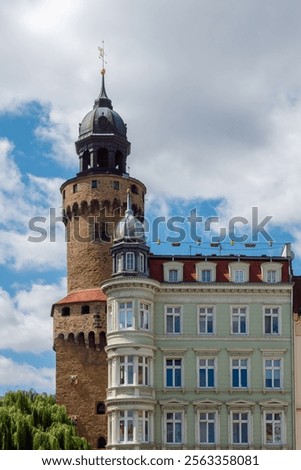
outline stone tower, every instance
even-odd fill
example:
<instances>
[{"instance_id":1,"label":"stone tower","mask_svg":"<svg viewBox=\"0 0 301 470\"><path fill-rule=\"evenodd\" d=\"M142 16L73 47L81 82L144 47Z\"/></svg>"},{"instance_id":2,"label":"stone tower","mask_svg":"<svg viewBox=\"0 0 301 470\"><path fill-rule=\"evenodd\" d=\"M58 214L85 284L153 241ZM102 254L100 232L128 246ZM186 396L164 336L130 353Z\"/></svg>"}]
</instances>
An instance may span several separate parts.
<instances>
[{"instance_id":1,"label":"stone tower","mask_svg":"<svg viewBox=\"0 0 301 470\"><path fill-rule=\"evenodd\" d=\"M120 115L114 110L105 88L105 71L102 70L101 91L94 103L93 109L86 115L79 126L79 137L75 144L79 160L79 171L75 177L65 182L61 188L63 203L63 213L67 236L67 264L68 292L66 297L53 305L52 311L54 330L54 346L56 353L56 394L57 402L66 406L68 414L72 416L81 435L87 438L93 448L104 448L107 441L107 421L105 404L107 381L107 358L104 348L106 344L106 297L100 289L100 283L112 276L112 258L110 253L115 225L124 215L127 205L127 196L130 191L133 211L141 221L144 216L144 199L146 188L140 181L130 177L127 171L127 158L130 153L130 144L127 138L127 127Z\"/></svg>"}]
</instances>

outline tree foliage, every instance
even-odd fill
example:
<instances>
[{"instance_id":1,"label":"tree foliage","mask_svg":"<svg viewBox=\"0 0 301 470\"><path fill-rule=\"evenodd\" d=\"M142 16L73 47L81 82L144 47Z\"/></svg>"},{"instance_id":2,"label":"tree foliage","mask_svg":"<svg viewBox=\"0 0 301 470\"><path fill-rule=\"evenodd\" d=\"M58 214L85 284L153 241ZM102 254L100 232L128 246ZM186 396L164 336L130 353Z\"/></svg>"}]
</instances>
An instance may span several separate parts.
<instances>
[{"instance_id":1,"label":"tree foliage","mask_svg":"<svg viewBox=\"0 0 301 470\"><path fill-rule=\"evenodd\" d=\"M32 391L26 391L8 392L4 397L0 397L0 450L61 450L90 449L89 445L86 440L78 436L74 425L68 416L65 407L56 404L54 397L44 394L38 394Z\"/></svg>"}]
</instances>

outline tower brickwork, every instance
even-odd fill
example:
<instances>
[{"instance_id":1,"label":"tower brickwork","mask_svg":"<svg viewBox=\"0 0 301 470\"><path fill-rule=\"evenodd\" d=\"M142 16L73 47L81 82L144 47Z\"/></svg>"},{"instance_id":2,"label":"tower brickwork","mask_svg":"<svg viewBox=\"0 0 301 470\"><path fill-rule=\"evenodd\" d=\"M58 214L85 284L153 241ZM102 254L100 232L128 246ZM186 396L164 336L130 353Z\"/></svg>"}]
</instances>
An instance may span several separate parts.
<instances>
[{"instance_id":1,"label":"tower brickwork","mask_svg":"<svg viewBox=\"0 0 301 470\"><path fill-rule=\"evenodd\" d=\"M85 116L79 127L79 136L75 145L79 160L79 171L75 177L65 182L61 187L64 221L66 228L68 291L66 297L54 304L52 310L54 334L54 346L56 353L56 398L58 403L65 405L68 414L72 416L80 434L86 438L94 449L107 447L107 418L105 402L107 385L106 324L106 297L100 289L100 283L112 275L112 258L110 252L113 241L114 226L124 216L127 206L127 194L131 193L132 208L141 221L144 216L144 199L146 188L141 182L131 177L127 172L127 158L130 152L130 144L127 139L127 129L121 117L114 111L111 101L106 94L103 70L101 91L94 103L93 109Z\"/></svg>"}]
</instances>

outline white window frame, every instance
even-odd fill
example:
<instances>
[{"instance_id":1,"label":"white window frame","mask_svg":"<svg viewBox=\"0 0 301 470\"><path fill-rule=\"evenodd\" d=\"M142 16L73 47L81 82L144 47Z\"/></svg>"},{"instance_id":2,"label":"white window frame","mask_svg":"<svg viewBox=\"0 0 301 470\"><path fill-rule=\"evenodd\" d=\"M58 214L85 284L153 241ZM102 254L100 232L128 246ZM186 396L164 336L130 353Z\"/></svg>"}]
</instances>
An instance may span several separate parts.
<instances>
[{"instance_id":1,"label":"white window frame","mask_svg":"<svg viewBox=\"0 0 301 470\"><path fill-rule=\"evenodd\" d=\"M229 263L229 275L230 281L234 282L235 283L245 283L249 282L249 270L250 266L249 263L245 263L240 261L239 262L235 262ZM236 278L236 272L243 272L243 280L238 279L234 279Z\"/></svg>"},{"instance_id":2,"label":"white window frame","mask_svg":"<svg viewBox=\"0 0 301 470\"><path fill-rule=\"evenodd\" d=\"M151 361L150 357L146 356L138 356L136 357L138 373L137 374L137 381L138 385L149 386L150 384L150 361Z\"/></svg>"},{"instance_id":3,"label":"white window frame","mask_svg":"<svg viewBox=\"0 0 301 470\"><path fill-rule=\"evenodd\" d=\"M250 410L244 410L240 409L238 410L231 410L230 421L231 419L230 431L231 429L231 444L234 446L249 446L251 443L251 415ZM238 424L239 429L238 434L239 432L239 442L234 442L234 424ZM246 427L247 431L247 441L242 441L243 431L243 427ZM246 418L242 415L247 415L247 418Z\"/></svg>"},{"instance_id":4,"label":"white window frame","mask_svg":"<svg viewBox=\"0 0 301 470\"><path fill-rule=\"evenodd\" d=\"M113 308L113 304L112 302L108 302L107 307L107 329L108 333L113 331L115 330L114 319Z\"/></svg>"},{"instance_id":5,"label":"white window frame","mask_svg":"<svg viewBox=\"0 0 301 470\"><path fill-rule=\"evenodd\" d=\"M168 274L168 282L172 283L176 283L180 281L178 281L179 275L179 270L177 269L169 269Z\"/></svg>"},{"instance_id":6,"label":"white window frame","mask_svg":"<svg viewBox=\"0 0 301 470\"><path fill-rule=\"evenodd\" d=\"M126 444L127 443L151 443L152 413L150 410L124 409L120 409L117 413L117 442ZM123 437L121 431L121 424L123 421ZM109 420L110 427L113 427Z\"/></svg>"},{"instance_id":7,"label":"white window frame","mask_svg":"<svg viewBox=\"0 0 301 470\"><path fill-rule=\"evenodd\" d=\"M285 418L283 410L270 409L272 410L264 410L263 421L263 438L265 446L280 446L285 444ZM269 441L267 439L267 424L271 424L272 431L271 435L273 440ZM280 440L276 440L276 430L280 423ZM275 414L279 414L281 418L280 421L275 419ZM272 415L271 418L267 415Z\"/></svg>"},{"instance_id":8,"label":"white window frame","mask_svg":"<svg viewBox=\"0 0 301 470\"><path fill-rule=\"evenodd\" d=\"M216 357L200 357L200 355L197 359L197 387L202 390L207 389L212 390L216 389L216 381L217 377L216 370ZM201 370L205 371L205 385L201 385L201 381L200 372ZM213 385L209 385L210 370L211 371L213 371Z\"/></svg>"},{"instance_id":9,"label":"white window frame","mask_svg":"<svg viewBox=\"0 0 301 470\"><path fill-rule=\"evenodd\" d=\"M175 261L171 261L169 262L163 263L163 272L164 282L175 282L180 283L178 282L183 282L183 269L184 263ZM170 269L171 270L178 270L177 281L170 281L169 274Z\"/></svg>"},{"instance_id":10,"label":"white window frame","mask_svg":"<svg viewBox=\"0 0 301 470\"><path fill-rule=\"evenodd\" d=\"M151 383L152 356L129 354L123 354L125 355L116 356L117 358L115 372L112 372L111 376L116 373L116 380L115 385L122 387L127 386L140 386L149 387ZM109 372L111 368L109 365Z\"/></svg>"},{"instance_id":11,"label":"white window frame","mask_svg":"<svg viewBox=\"0 0 301 470\"><path fill-rule=\"evenodd\" d=\"M272 305L268 306L264 306L263 309L263 329L264 335L271 336L280 336L281 334L281 310L280 306L274 305L275 306ZM266 316L271 317L270 326L270 330L272 331L266 331ZM277 323L278 327L278 331L274 333L273 321L274 317L278 319ZM277 314L276 312L277 309Z\"/></svg>"},{"instance_id":12,"label":"white window frame","mask_svg":"<svg viewBox=\"0 0 301 470\"><path fill-rule=\"evenodd\" d=\"M230 358L231 362L231 388L234 390L245 390L249 389L249 385L250 381L249 379L250 373L250 358L246 357L239 357L235 356ZM236 387L234 384L234 370L238 370L238 384ZM242 372L246 369L246 382L247 382L246 386L241 384L243 384L242 376ZM234 361L238 361L238 364L234 364ZM242 361L246 361L246 364L243 364Z\"/></svg>"},{"instance_id":13,"label":"white window frame","mask_svg":"<svg viewBox=\"0 0 301 470\"><path fill-rule=\"evenodd\" d=\"M135 325L134 312L134 305L133 301L120 301L117 303L118 307L118 330L130 330L134 329ZM123 325L122 327L123 323L121 320L121 315L124 315L124 327ZM122 305L126 306L123 308L120 306ZM131 307L128 306L131 305Z\"/></svg>"},{"instance_id":14,"label":"white window frame","mask_svg":"<svg viewBox=\"0 0 301 470\"><path fill-rule=\"evenodd\" d=\"M203 409L205 410L198 410L197 417L197 423L198 431L197 429L198 437L198 444L203 446L206 445L212 446L218 444L218 414L216 410ZM205 423L205 434L206 438L203 440L201 440L202 431L201 433L201 423ZM214 440L212 441L209 440L210 430L210 425L212 426L213 423L214 435ZM213 416L208 415L214 415Z\"/></svg>"},{"instance_id":15,"label":"white window frame","mask_svg":"<svg viewBox=\"0 0 301 470\"><path fill-rule=\"evenodd\" d=\"M138 258L138 271L142 273L146 272L145 271L145 255L143 253L139 253Z\"/></svg>"},{"instance_id":16,"label":"white window frame","mask_svg":"<svg viewBox=\"0 0 301 470\"><path fill-rule=\"evenodd\" d=\"M283 264L282 263L274 262L267 262L261 264L261 267L262 281L270 284L282 282L282 268ZM275 280L271 280L269 277L271 272L275 272Z\"/></svg>"},{"instance_id":17,"label":"white window frame","mask_svg":"<svg viewBox=\"0 0 301 470\"><path fill-rule=\"evenodd\" d=\"M119 369L118 367L119 375L119 386L123 386L134 385L135 383L135 359L134 355L121 355L123 356L119 356Z\"/></svg>"},{"instance_id":18,"label":"white window frame","mask_svg":"<svg viewBox=\"0 0 301 470\"><path fill-rule=\"evenodd\" d=\"M184 376L183 365L184 364L183 357L164 357L164 387L167 389L182 389L183 387L183 380ZM168 371L171 371L172 375L172 384L170 385L169 386L168 381L167 374L168 376ZM180 385L176 385L176 383L178 375L177 372L180 371ZM172 361L172 363L168 365L168 361ZM180 363L176 363L176 361L180 361Z\"/></svg>"},{"instance_id":19,"label":"white window frame","mask_svg":"<svg viewBox=\"0 0 301 470\"><path fill-rule=\"evenodd\" d=\"M215 307L211 305L199 305L198 308L198 334L201 335L211 335L209 336L215 335L215 327L216 329L215 320ZM206 331L201 331L201 317L204 317L204 329ZM212 322L212 332L208 331L208 327Z\"/></svg>"},{"instance_id":20,"label":"white window frame","mask_svg":"<svg viewBox=\"0 0 301 470\"><path fill-rule=\"evenodd\" d=\"M182 306L178 305L166 305L165 308L165 334L170 335L181 335L182 333ZM176 320L178 317L179 321L179 329L177 332L176 329L177 322ZM172 317L172 328L170 331L170 321L168 317Z\"/></svg>"},{"instance_id":21,"label":"white window frame","mask_svg":"<svg viewBox=\"0 0 301 470\"><path fill-rule=\"evenodd\" d=\"M118 414L118 442L127 443L131 442L130 443L134 442L134 410L120 410ZM122 421L124 424L124 429L123 433L124 439L121 438L122 435L121 430L121 425ZM128 437L131 436L131 438Z\"/></svg>"},{"instance_id":22,"label":"white window frame","mask_svg":"<svg viewBox=\"0 0 301 470\"><path fill-rule=\"evenodd\" d=\"M202 282L206 283L211 282L211 283L216 281L216 263L207 261L202 261L204 262L199 262L195 264L196 270L196 279L198 282ZM205 282L202 278L202 272L204 271L210 271L211 275L211 278L209 282L209 280L205 280Z\"/></svg>"},{"instance_id":23,"label":"white window frame","mask_svg":"<svg viewBox=\"0 0 301 470\"><path fill-rule=\"evenodd\" d=\"M151 321L151 304L147 302L140 301L139 304L139 329L147 331L151 329L150 319Z\"/></svg>"},{"instance_id":24,"label":"white window frame","mask_svg":"<svg viewBox=\"0 0 301 470\"><path fill-rule=\"evenodd\" d=\"M134 271L135 269L135 253L133 252L126 252L125 259L125 269L128 271Z\"/></svg>"},{"instance_id":25,"label":"white window frame","mask_svg":"<svg viewBox=\"0 0 301 470\"><path fill-rule=\"evenodd\" d=\"M116 256L116 272L122 272L124 267L124 258L122 253L118 253Z\"/></svg>"},{"instance_id":26,"label":"white window frame","mask_svg":"<svg viewBox=\"0 0 301 470\"><path fill-rule=\"evenodd\" d=\"M281 390L283 387L283 362L282 358L278 357L264 357L263 359L264 381L264 389L269 391L274 390ZM272 385L269 387L266 382L267 382L267 372L270 371L271 375ZM279 386L275 386L274 384L276 379L275 377L275 373L276 375L278 371L279 373ZM275 364L275 361L279 362L279 366ZM267 362L271 362L271 364L267 364Z\"/></svg>"},{"instance_id":27,"label":"white window frame","mask_svg":"<svg viewBox=\"0 0 301 470\"><path fill-rule=\"evenodd\" d=\"M138 424L137 426L138 442L145 443L149 443L150 441L150 412L147 410L138 410L137 412L137 416Z\"/></svg>"},{"instance_id":28,"label":"white window frame","mask_svg":"<svg viewBox=\"0 0 301 470\"><path fill-rule=\"evenodd\" d=\"M236 335L248 335L248 307L246 306L240 306L235 305L231 306L231 334ZM237 324L238 328L236 329L239 331L234 331L234 317L237 317ZM242 324L243 326L242 319L245 318L245 326L246 332L242 331Z\"/></svg>"},{"instance_id":29,"label":"white window frame","mask_svg":"<svg viewBox=\"0 0 301 470\"><path fill-rule=\"evenodd\" d=\"M185 440L184 430L184 412L181 410L172 410L170 411L166 410L163 415L164 425L164 443L167 445L180 445L184 444ZM168 424L171 424L172 432L172 440L168 440ZM176 439L177 431L176 429L178 424L180 424L180 440Z\"/></svg>"}]
</instances>

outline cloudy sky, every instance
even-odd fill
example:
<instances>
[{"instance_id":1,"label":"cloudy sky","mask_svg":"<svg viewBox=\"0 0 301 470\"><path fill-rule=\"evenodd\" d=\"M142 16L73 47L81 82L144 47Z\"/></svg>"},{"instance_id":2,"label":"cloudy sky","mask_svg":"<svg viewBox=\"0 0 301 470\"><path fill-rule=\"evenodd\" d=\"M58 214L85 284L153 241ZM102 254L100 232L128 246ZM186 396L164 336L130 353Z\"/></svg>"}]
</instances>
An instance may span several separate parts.
<instances>
[{"instance_id":1,"label":"cloudy sky","mask_svg":"<svg viewBox=\"0 0 301 470\"><path fill-rule=\"evenodd\" d=\"M100 88L100 63L97 49L104 39L107 56L106 88L116 110L128 124L128 137L132 144L132 153L128 160L130 174L148 186L147 209L149 216L189 216L194 208L199 216L220 218L207 237L217 236L219 227L228 227L232 217L242 217L249 222L241 225L252 241L252 208L257 208L258 222L268 217L270 221L265 227L273 241L273 249L280 249L284 242L292 242L295 254L294 271L301 275L301 191L299 182L301 174L301 2L297 0L86 0L3 0L0 7L1 60L0 116L0 394L10 389L33 388L39 391L54 392L54 355L52 348L51 304L66 295L64 230L58 221L50 239L49 218L50 207L60 216L60 184L76 174L78 164L74 146L80 121L91 108ZM33 235L29 223L37 216L48 237L42 242L28 241ZM262 251L268 247L265 237L259 236L257 240ZM167 244L162 243L158 249L167 250ZM204 235L200 223L199 234Z\"/></svg>"}]
</instances>

